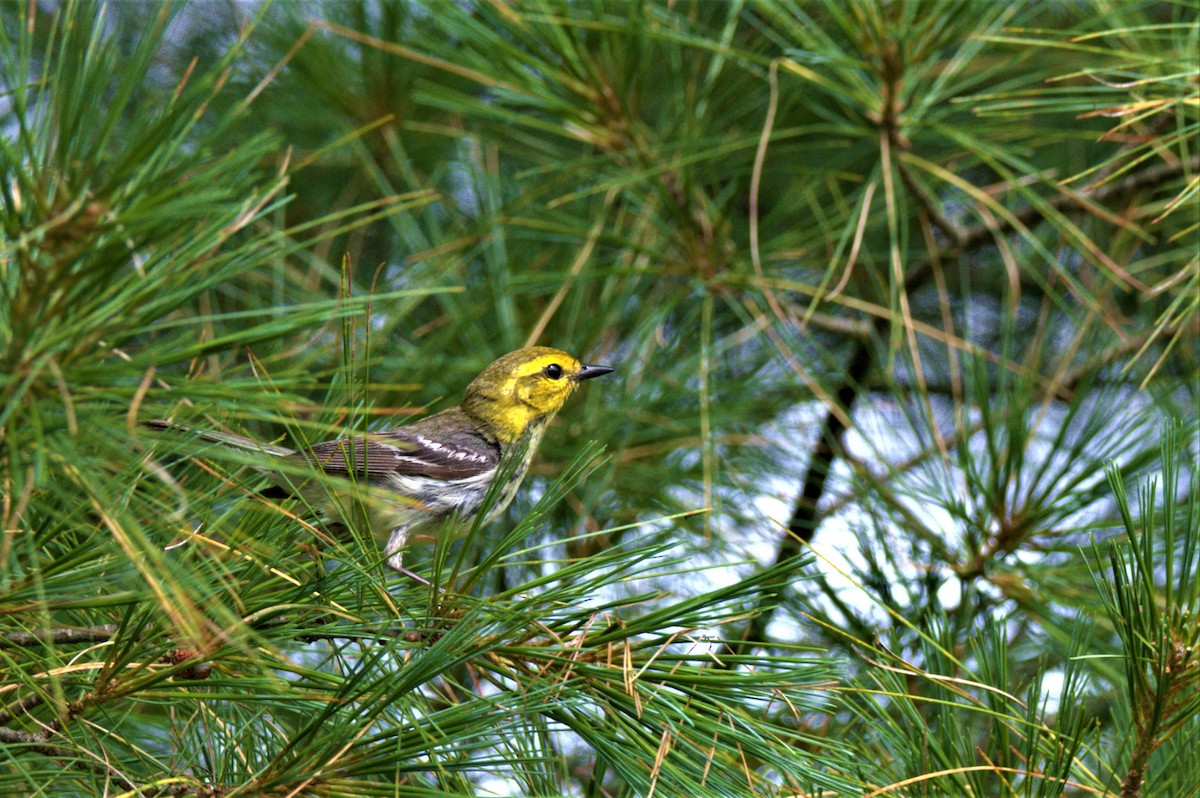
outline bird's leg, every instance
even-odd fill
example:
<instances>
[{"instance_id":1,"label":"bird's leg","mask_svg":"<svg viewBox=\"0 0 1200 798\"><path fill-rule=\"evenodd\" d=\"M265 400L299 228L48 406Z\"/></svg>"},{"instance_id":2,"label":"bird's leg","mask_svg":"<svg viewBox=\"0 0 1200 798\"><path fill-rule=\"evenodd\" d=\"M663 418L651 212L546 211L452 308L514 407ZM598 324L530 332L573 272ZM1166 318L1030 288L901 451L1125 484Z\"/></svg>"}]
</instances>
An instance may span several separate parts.
<instances>
[{"instance_id":1,"label":"bird's leg","mask_svg":"<svg viewBox=\"0 0 1200 798\"><path fill-rule=\"evenodd\" d=\"M387 565L400 574L428 588L433 588L432 584L426 579L404 567L402 563L403 549L407 539L409 530L408 526L401 526L393 529L385 548Z\"/></svg>"},{"instance_id":2,"label":"bird's leg","mask_svg":"<svg viewBox=\"0 0 1200 798\"><path fill-rule=\"evenodd\" d=\"M432 589L433 585L430 581L410 570L399 565L393 565L389 560L389 565L400 574L418 583L425 587ZM445 592L443 588L441 592Z\"/></svg>"}]
</instances>

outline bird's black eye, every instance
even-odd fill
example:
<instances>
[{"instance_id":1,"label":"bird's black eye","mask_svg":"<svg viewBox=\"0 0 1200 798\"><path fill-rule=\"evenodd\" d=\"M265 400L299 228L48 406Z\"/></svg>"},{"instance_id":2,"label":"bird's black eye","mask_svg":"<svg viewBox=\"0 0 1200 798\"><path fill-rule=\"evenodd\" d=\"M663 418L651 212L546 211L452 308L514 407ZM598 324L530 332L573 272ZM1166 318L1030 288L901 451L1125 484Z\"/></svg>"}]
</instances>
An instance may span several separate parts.
<instances>
[{"instance_id":1,"label":"bird's black eye","mask_svg":"<svg viewBox=\"0 0 1200 798\"><path fill-rule=\"evenodd\" d=\"M563 375L563 370L560 365L553 363L546 366L543 373L549 378L555 380L561 379Z\"/></svg>"}]
</instances>

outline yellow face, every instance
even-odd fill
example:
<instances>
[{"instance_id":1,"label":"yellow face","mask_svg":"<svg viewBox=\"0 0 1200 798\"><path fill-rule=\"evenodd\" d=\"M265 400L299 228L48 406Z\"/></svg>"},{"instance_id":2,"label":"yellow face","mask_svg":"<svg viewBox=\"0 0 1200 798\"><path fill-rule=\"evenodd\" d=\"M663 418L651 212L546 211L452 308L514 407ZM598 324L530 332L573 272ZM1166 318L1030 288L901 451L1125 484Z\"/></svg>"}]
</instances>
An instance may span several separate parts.
<instances>
[{"instance_id":1,"label":"yellow face","mask_svg":"<svg viewBox=\"0 0 1200 798\"><path fill-rule=\"evenodd\" d=\"M468 387L462 405L465 411L485 418L505 433L509 440L514 440L532 423L547 420L557 413L582 380L608 373L613 369L600 366L587 366L562 350L539 346L520 349L503 356L488 366Z\"/></svg>"}]
</instances>

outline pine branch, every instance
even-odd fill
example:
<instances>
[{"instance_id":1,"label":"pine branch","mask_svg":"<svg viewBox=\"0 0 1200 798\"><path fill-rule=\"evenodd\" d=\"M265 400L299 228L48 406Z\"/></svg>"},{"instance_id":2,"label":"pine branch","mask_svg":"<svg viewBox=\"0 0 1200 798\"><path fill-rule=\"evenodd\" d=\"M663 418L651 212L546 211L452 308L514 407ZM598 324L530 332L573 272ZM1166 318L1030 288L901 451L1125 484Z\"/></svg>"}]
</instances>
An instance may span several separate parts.
<instances>
[{"instance_id":1,"label":"pine branch","mask_svg":"<svg viewBox=\"0 0 1200 798\"><path fill-rule=\"evenodd\" d=\"M843 450L843 442L847 427L841 420L842 414L830 410L826 414L818 437L811 450L799 497L794 505L787 531L780 540L774 562L777 567L796 560L803 550L803 546L811 541L822 519L818 511L819 504L825 493L828 476L835 460ZM766 631L778 605L771 597L787 592L788 584L781 579L766 584L760 593L759 606L737 643L726 643L724 653L739 656L746 654L753 646L767 642ZM847 368L845 381L836 394L837 401L848 418L860 394L860 386L870 371L873 353L867 339L856 343ZM734 659L729 658L721 660L725 668Z\"/></svg>"},{"instance_id":2,"label":"pine branch","mask_svg":"<svg viewBox=\"0 0 1200 798\"><path fill-rule=\"evenodd\" d=\"M804 544L811 542L823 518L818 509L826 491L827 478L837 457L841 456L846 427L840 419L850 415L868 378L872 361L870 335L857 340L849 359L843 383L836 395L841 413L828 411L808 458L808 465L789 521L787 533L781 536L774 561L777 566L791 561L801 553ZM1097 203L1105 203L1137 191L1150 189L1200 169L1200 155L1189 160L1151 167L1078 196L1064 193L1049 199L1048 205L1057 211L1083 213L1088 210L1081 198ZM981 226L960 230L938 211L932 199L924 191L914 190L912 195L934 222L953 243L941 257L965 257L992 244L998 235L1015 232L1017 223L1031 225L1045 218L1042 207L1031 205L1014 214L1013 220L1001 220L992 228ZM750 646L767 643L766 630L774 615L777 602L771 597L788 591L787 583L775 582L763 590L758 609L738 642L725 644L727 653L744 654ZM927 264L920 264L906 275L904 290L911 293L922 285L931 272ZM876 318L874 325L875 336L885 335L888 319ZM916 189L917 185L902 167L905 186ZM1076 372L1071 381L1079 379Z\"/></svg>"},{"instance_id":3,"label":"pine branch","mask_svg":"<svg viewBox=\"0 0 1200 798\"><path fill-rule=\"evenodd\" d=\"M1114 201L1134 192L1156 188L1171 181L1200 170L1200 154L1188 159L1149 167L1133 173L1119 180L1076 193L1061 192L1045 200L1050 209L1065 213L1069 212L1085 214L1090 212L1087 203L1103 205ZM969 227L961 231L958 237L957 253L949 252L961 257L975 252L991 244L995 236L1015 232L1017 223L1028 227L1044 220L1045 214L1042 208L1036 205L1027 205L1013 213L1012 219L998 219L994 227L982 225Z\"/></svg>"},{"instance_id":4,"label":"pine branch","mask_svg":"<svg viewBox=\"0 0 1200 798\"><path fill-rule=\"evenodd\" d=\"M115 770L100 763L81 758L76 750L50 742L63 725L81 714L89 703L78 701L72 703L60 719L45 725L42 731L35 732L16 730L4 724L11 718L9 709L0 714L0 743L11 745L58 760L66 762L69 766L96 774L125 791L144 796L168 796L206 798L216 798L226 793L227 789L213 785L197 784L193 785L177 784L162 786L137 786ZM40 701L17 702L24 708L35 706Z\"/></svg>"},{"instance_id":5,"label":"pine branch","mask_svg":"<svg viewBox=\"0 0 1200 798\"><path fill-rule=\"evenodd\" d=\"M72 767L88 771L104 778L120 789L147 798L158 796L174 798L215 798L227 794L228 789L220 786L199 784L193 785L176 784L164 786L138 786L116 772L100 764L83 760L71 749L49 743L49 732L23 732L0 725L0 743L22 746L24 750L35 752L61 761L65 760Z\"/></svg>"}]
</instances>

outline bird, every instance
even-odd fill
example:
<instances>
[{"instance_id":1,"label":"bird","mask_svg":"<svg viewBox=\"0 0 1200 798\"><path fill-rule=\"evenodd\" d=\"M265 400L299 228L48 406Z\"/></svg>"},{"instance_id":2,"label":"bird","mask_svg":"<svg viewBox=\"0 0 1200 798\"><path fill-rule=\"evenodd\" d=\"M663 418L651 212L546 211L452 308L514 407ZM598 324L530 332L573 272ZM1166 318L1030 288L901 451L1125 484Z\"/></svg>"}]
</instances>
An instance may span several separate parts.
<instances>
[{"instance_id":1,"label":"bird","mask_svg":"<svg viewBox=\"0 0 1200 798\"><path fill-rule=\"evenodd\" d=\"M469 383L458 405L406 425L323 441L299 450L242 436L198 429L166 419L147 420L147 426L184 432L226 446L264 453L280 460L279 469L256 465L276 486L263 492L267 497L298 496L319 511L326 523L363 525L379 538L386 538L385 563L395 571L424 584L428 582L403 566L403 549L413 534L445 523L454 516L462 526L475 520L495 479L505 479L481 522L486 523L502 513L514 498L548 424L583 381L614 372L613 367L585 364L561 349L530 345L497 358ZM335 479L316 479L317 471Z\"/></svg>"}]
</instances>

